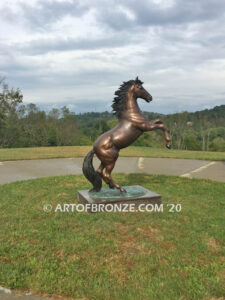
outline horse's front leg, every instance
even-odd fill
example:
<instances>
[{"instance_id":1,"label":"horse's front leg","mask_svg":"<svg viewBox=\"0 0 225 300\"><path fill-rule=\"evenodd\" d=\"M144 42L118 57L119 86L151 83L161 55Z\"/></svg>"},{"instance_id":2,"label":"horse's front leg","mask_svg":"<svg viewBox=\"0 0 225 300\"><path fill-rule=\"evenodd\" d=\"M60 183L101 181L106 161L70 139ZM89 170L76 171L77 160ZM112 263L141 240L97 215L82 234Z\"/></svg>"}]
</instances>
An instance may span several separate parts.
<instances>
[{"instance_id":1,"label":"horse's front leg","mask_svg":"<svg viewBox=\"0 0 225 300\"><path fill-rule=\"evenodd\" d=\"M150 122L153 124L163 124L163 121L161 119L157 119Z\"/></svg>"},{"instance_id":2,"label":"horse's front leg","mask_svg":"<svg viewBox=\"0 0 225 300\"><path fill-rule=\"evenodd\" d=\"M158 129L162 130L164 133L165 139L167 143L166 142L166 147L169 149L171 149L171 140L169 135L168 130L164 123L159 119L155 120L151 122L145 122L147 123L143 125L145 131L152 131Z\"/></svg>"}]
</instances>

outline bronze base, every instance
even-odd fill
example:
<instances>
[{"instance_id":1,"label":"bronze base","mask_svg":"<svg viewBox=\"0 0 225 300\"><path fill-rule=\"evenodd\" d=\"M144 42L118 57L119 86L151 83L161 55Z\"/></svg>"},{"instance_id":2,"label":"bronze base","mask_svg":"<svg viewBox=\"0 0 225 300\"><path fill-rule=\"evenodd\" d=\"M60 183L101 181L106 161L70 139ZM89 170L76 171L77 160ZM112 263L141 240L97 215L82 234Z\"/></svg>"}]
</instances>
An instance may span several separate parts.
<instances>
[{"instance_id":1,"label":"bronze base","mask_svg":"<svg viewBox=\"0 0 225 300\"><path fill-rule=\"evenodd\" d=\"M127 198L123 197L123 192L120 198L109 198L111 197L103 198L92 198L88 190L82 190L78 191L78 203L85 205L87 209L84 211L91 212L116 212L120 211L125 212L130 212L130 208L136 211L143 211L147 206L149 212L153 212L157 210L157 205L158 207L162 204L161 197L162 196L147 189L145 189L146 193L142 196ZM133 187L138 187L142 188L143 187L137 186ZM141 208L141 210L138 209Z\"/></svg>"}]
</instances>

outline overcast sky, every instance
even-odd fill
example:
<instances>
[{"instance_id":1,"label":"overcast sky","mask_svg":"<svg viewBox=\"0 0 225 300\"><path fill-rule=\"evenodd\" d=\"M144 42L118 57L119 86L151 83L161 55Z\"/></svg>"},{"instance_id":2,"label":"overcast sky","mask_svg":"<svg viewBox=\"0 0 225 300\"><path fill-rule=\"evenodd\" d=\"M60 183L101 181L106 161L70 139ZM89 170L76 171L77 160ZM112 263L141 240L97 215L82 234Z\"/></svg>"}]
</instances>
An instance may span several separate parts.
<instances>
[{"instance_id":1,"label":"overcast sky","mask_svg":"<svg viewBox=\"0 0 225 300\"><path fill-rule=\"evenodd\" d=\"M134 79L137 75L144 83L144 87L153 95L153 102L146 104L140 99L139 103L142 110L166 113L171 113L185 110L192 111L213 107L217 105L225 104L225 0L219 0L114 0L9 0L0 2L0 75L5 77L10 86L19 87L24 95L24 103L32 102L47 108L67 106L76 112L111 110L111 104L114 92L123 81Z\"/></svg>"}]
</instances>

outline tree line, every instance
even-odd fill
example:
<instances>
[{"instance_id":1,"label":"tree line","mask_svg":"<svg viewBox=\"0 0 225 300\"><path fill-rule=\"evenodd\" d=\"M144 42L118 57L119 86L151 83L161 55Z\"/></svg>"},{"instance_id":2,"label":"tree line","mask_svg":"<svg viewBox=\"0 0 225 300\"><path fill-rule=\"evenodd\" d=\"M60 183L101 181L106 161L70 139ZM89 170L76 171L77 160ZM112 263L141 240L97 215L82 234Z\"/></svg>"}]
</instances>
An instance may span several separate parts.
<instances>
[{"instance_id":1,"label":"tree line","mask_svg":"<svg viewBox=\"0 0 225 300\"><path fill-rule=\"evenodd\" d=\"M0 82L0 147L5 148L47 146L91 145L99 135L117 125L117 119L108 111L100 113L93 112L80 114L76 114L64 106L60 109L54 108L48 112L40 109L34 104L23 105L23 96L20 90L10 88L2 79ZM217 106L212 109L207 109L193 113L185 112L167 115L145 112L144 113L147 119L152 120L158 118L162 119L169 129L172 140L173 149L199 150L208 151L225 151L225 105ZM137 146L160 147L165 147L165 142L162 132L158 131L154 131L145 133L133 144Z\"/></svg>"}]
</instances>

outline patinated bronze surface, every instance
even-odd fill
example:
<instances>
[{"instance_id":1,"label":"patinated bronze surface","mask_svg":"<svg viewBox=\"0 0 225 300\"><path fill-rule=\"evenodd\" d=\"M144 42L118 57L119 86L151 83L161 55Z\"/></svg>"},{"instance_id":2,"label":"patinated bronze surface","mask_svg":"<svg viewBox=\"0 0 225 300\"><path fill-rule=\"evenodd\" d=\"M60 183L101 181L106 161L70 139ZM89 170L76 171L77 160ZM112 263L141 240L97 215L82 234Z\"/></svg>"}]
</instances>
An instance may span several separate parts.
<instances>
[{"instance_id":1,"label":"patinated bronze surface","mask_svg":"<svg viewBox=\"0 0 225 300\"><path fill-rule=\"evenodd\" d=\"M87 155L84 160L83 167L83 172L85 176L93 185L93 191L100 191L102 186L102 179L108 184L110 188L116 188L125 193L125 189L123 188L112 179L111 173L114 167L119 154L120 149L127 147L131 144L142 134L146 131L151 131L157 129L163 130L166 142L166 147L171 148L171 141L165 124L159 119L149 122L141 112L137 103L137 99L141 98L148 102L152 102L152 96L142 87L142 83L137 76L136 80L132 80L123 83L115 93L116 97L114 99L112 106L113 110L119 121L117 126L101 135L96 141L93 146L93 148ZM101 163L97 171L94 170L92 161L95 153L101 162Z\"/></svg>"}]
</instances>

